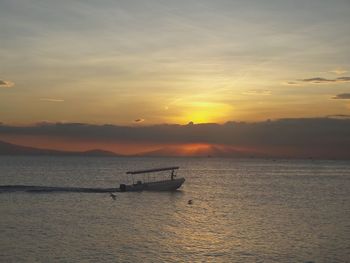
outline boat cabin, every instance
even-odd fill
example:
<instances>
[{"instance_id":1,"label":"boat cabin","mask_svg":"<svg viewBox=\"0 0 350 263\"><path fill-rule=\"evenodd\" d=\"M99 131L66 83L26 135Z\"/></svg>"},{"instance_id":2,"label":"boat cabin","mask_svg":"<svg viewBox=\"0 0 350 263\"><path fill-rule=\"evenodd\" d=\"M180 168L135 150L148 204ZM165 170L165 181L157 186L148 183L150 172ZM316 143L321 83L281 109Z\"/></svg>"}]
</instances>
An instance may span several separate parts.
<instances>
[{"instance_id":1,"label":"boat cabin","mask_svg":"<svg viewBox=\"0 0 350 263\"><path fill-rule=\"evenodd\" d=\"M170 180L174 180L176 177L176 170L180 169L178 168L180 167L164 167L166 168L162 168L152 169L143 170L129 171L125 173L128 174L132 176L132 181L134 185L135 183L135 175L142 175L142 179L144 180L141 180L141 177L138 177L137 181L136 179L136 184L152 182L157 181L159 181L160 178L153 173L167 171L171 171L169 177L170 175ZM163 180L165 180L164 178L164 174L163 176Z\"/></svg>"},{"instance_id":2,"label":"boat cabin","mask_svg":"<svg viewBox=\"0 0 350 263\"><path fill-rule=\"evenodd\" d=\"M183 184L185 180L183 177L179 178L176 178L176 172L180 167L169 167L153 169L143 170L129 171L125 174L131 175L132 181L131 185L120 184L120 192L131 191L141 191L145 190L152 191L164 191L175 190ZM162 178L160 178L159 174L164 171L170 171L169 177L164 177L164 172Z\"/></svg>"}]
</instances>

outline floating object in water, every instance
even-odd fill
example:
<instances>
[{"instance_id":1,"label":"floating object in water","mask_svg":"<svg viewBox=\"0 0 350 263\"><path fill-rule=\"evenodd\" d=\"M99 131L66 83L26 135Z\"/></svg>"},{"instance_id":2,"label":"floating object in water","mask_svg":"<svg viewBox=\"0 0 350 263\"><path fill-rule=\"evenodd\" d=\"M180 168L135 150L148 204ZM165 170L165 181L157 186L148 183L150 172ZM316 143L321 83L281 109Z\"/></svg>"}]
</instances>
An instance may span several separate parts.
<instances>
[{"instance_id":1,"label":"floating object in water","mask_svg":"<svg viewBox=\"0 0 350 263\"><path fill-rule=\"evenodd\" d=\"M133 184L128 185L124 184L120 184L120 192L137 191L173 191L179 188L185 181L184 177L176 178L175 170L179 169L179 167L168 167L164 168L161 168L145 170L129 171L126 173L132 175ZM144 174L147 174L156 172L160 172L163 171L171 171L170 175L170 179L155 180L153 177L153 181L150 175L146 176ZM138 174L143 174L144 181L138 180L137 179L136 184L134 180L134 175Z\"/></svg>"},{"instance_id":2,"label":"floating object in water","mask_svg":"<svg viewBox=\"0 0 350 263\"><path fill-rule=\"evenodd\" d=\"M193 204L193 202L190 198L190 200L188 200L188 204L191 204L189 205Z\"/></svg>"},{"instance_id":3,"label":"floating object in water","mask_svg":"<svg viewBox=\"0 0 350 263\"><path fill-rule=\"evenodd\" d=\"M110 197L111 196L113 200L116 200L116 195L112 193L110 193Z\"/></svg>"}]
</instances>

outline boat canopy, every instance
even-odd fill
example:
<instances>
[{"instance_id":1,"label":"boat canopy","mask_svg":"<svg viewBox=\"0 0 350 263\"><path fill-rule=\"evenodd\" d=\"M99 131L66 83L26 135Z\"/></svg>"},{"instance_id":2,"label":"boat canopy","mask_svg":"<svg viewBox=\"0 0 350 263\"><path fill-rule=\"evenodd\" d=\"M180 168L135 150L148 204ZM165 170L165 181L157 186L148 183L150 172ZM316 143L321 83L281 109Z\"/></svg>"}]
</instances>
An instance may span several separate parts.
<instances>
[{"instance_id":1,"label":"boat canopy","mask_svg":"<svg viewBox=\"0 0 350 263\"><path fill-rule=\"evenodd\" d=\"M133 174L131 175L136 174L147 173L158 172L162 171L175 170L180 168L178 167L166 167L164 168L151 169L145 170L129 171L125 173L128 174Z\"/></svg>"}]
</instances>

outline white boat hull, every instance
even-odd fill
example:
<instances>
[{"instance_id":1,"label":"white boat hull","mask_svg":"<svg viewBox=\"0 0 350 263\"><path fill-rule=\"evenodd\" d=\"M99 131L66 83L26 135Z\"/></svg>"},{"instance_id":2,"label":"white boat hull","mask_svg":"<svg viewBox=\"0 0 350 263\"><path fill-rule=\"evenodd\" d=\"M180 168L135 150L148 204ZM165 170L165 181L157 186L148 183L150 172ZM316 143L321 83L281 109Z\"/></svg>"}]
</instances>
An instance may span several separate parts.
<instances>
[{"instance_id":1,"label":"white boat hull","mask_svg":"<svg viewBox=\"0 0 350 263\"><path fill-rule=\"evenodd\" d=\"M134 191L174 191L179 188L180 188L183 183L185 182L185 178L176 178L178 179L159 181L155 182L141 183L129 185L122 185L120 186L120 190L121 192Z\"/></svg>"}]
</instances>

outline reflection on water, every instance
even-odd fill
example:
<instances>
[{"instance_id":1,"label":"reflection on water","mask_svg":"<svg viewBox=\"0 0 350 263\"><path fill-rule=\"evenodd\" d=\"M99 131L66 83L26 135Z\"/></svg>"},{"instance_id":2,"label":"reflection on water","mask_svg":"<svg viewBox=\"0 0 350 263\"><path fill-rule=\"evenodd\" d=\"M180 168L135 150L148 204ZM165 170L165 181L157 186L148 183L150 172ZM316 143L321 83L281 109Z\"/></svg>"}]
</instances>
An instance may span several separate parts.
<instances>
[{"instance_id":1,"label":"reflection on water","mask_svg":"<svg viewBox=\"0 0 350 263\"><path fill-rule=\"evenodd\" d=\"M186 176L186 182L180 191L160 193L154 192L130 193L118 193L115 201L106 193L49 193L41 194L17 192L0 194L0 231L1 262L70 262L74 261L141 262L314 262L345 262L350 256L350 226L349 222L350 180L349 173L350 163L339 161L318 161L284 160L274 162L270 160L249 160L185 158L90 158L0 157L0 185L11 184L44 185L50 186L107 188L116 186L125 180L124 171L176 165L182 167L178 174ZM193 204L188 204L188 200L193 200Z\"/></svg>"}]
</instances>

